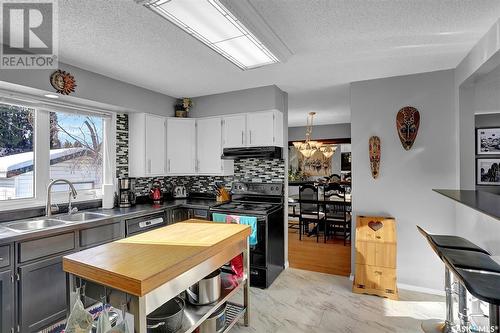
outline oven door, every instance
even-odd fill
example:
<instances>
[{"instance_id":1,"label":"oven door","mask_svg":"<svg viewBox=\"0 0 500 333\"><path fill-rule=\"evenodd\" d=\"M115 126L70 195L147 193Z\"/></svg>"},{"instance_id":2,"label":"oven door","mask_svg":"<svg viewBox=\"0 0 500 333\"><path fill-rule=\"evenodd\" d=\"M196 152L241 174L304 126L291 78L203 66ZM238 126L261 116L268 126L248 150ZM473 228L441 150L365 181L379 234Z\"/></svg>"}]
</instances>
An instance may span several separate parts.
<instances>
[{"instance_id":1,"label":"oven door","mask_svg":"<svg viewBox=\"0 0 500 333\"><path fill-rule=\"evenodd\" d=\"M266 216L255 216L257 219L257 241L256 245L250 246L250 266L256 266L262 268L267 268L267 241L268 237L267 220ZM222 212L214 211L211 213L216 213L229 215L234 216L244 216L229 212ZM212 222L213 220L213 214L210 215ZM249 215L243 215L246 216L251 216Z\"/></svg>"}]
</instances>

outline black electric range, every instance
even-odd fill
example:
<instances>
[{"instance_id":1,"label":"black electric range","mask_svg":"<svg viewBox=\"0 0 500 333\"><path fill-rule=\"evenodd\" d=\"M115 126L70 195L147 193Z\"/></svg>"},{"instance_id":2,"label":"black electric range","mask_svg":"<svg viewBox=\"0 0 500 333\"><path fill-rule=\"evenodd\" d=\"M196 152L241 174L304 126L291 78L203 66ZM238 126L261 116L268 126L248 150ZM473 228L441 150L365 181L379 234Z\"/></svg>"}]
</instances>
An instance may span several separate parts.
<instances>
[{"instance_id":1,"label":"black electric range","mask_svg":"<svg viewBox=\"0 0 500 333\"><path fill-rule=\"evenodd\" d=\"M234 182L231 188L232 201L215 205L210 208L211 218L213 220L213 213L241 216L255 216L257 219L257 244L250 247L250 282L252 286L263 288L268 288L284 268L284 234L285 230L284 209L284 193L283 184L279 183L254 183Z\"/></svg>"}]
</instances>

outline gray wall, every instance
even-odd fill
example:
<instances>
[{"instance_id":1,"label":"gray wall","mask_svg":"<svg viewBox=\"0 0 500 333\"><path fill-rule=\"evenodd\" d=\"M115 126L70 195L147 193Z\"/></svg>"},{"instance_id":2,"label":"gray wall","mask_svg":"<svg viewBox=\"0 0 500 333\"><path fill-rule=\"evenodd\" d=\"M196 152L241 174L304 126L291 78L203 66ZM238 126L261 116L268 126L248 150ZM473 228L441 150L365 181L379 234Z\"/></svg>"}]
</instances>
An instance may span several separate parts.
<instances>
[{"instance_id":1,"label":"gray wall","mask_svg":"<svg viewBox=\"0 0 500 333\"><path fill-rule=\"evenodd\" d=\"M144 112L170 116L174 115L175 98L117 80L92 72L76 67L60 63L59 68L69 72L75 77L77 86L75 92L69 97L62 97L61 100L66 99L79 98L98 102L120 107L123 111ZM3 81L7 83L38 89L43 91L54 92L54 88L50 85L49 78L51 74L54 70L42 70L38 69L30 70L25 69L21 70L4 69L0 71L0 82ZM10 89L16 89L21 87L6 87Z\"/></svg>"},{"instance_id":2,"label":"gray wall","mask_svg":"<svg viewBox=\"0 0 500 333\"><path fill-rule=\"evenodd\" d=\"M454 234L454 205L451 201L433 192L432 188L453 188L457 186L456 150L454 98L454 71L441 71L429 73L351 83L351 119L352 133L353 211L354 215L377 215L394 216L397 220L398 254L398 283L436 290L442 290L443 282L443 265L416 229L417 224L434 233ZM404 150L399 140L395 126L396 112L405 105L412 105L420 111L421 117L420 129L415 144L410 151ZM381 166L379 179L374 180L371 175L368 152L368 140L373 134L381 137ZM353 250L353 264L355 254Z\"/></svg>"},{"instance_id":3,"label":"gray wall","mask_svg":"<svg viewBox=\"0 0 500 333\"><path fill-rule=\"evenodd\" d=\"M193 106L190 111L190 117L198 117L242 113L265 110L276 109L283 111L283 92L275 85L247 89L218 94L204 96L193 98Z\"/></svg>"},{"instance_id":4,"label":"gray wall","mask_svg":"<svg viewBox=\"0 0 500 333\"><path fill-rule=\"evenodd\" d=\"M332 139L351 138L351 124L347 123L342 124L320 125L315 125L313 128L312 138L310 138L314 140L323 139ZM289 141L304 140L305 138L306 126L301 126L299 127L288 127L288 133Z\"/></svg>"},{"instance_id":5,"label":"gray wall","mask_svg":"<svg viewBox=\"0 0 500 333\"><path fill-rule=\"evenodd\" d=\"M460 149L460 187L463 189L474 189L492 191L500 194L500 188L489 186L476 186L475 172L476 166L476 135L475 128L480 127L490 127L499 125L500 115L500 67L488 73L476 78L472 84L466 84L460 87L459 92L460 92L459 99L460 103L459 107ZM486 155L481 157L488 157Z\"/></svg>"},{"instance_id":6,"label":"gray wall","mask_svg":"<svg viewBox=\"0 0 500 333\"><path fill-rule=\"evenodd\" d=\"M459 65L455 71L455 91L457 92L456 105L459 116L458 128L460 141L458 163L460 167L460 188L465 189L475 189L475 130L475 114L499 113L500 107L500 19L492 27L481 39ZM500 254L500 242L498 238L500 231L500 224L498 219L492 218L471 209L461 204L456 203L456 228L455 233L468 239L487 250L495 256Z\"/></svg>"}]
</instances>

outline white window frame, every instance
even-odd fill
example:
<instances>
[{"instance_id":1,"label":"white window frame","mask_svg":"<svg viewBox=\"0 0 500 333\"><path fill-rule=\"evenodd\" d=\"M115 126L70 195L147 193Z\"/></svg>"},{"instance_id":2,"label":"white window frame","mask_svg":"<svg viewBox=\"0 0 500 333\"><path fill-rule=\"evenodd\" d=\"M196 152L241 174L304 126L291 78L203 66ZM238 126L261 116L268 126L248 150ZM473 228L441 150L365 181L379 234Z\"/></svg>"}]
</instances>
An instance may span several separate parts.
<instances>
[{"instance_id":1,"label":"white window frame","mask_svg":"<svg viewBox=\"0 0 500 333\"><path fill-rule=\"evenodd\" d=\"M91 108L54 102L49 105L45 104L44 101L22 100L17 95L15 100L9 96L4 96L0 91L0 103L4 104L8 104L35 109L34 136L33 140L34 160L33 172L34 176L33 185L33 197L5 200L0 200L0 211L23 208L39 207L45 205L47 198L47 187L50 182L50 133L49 112L82 113L94 113L98 116L103 116L104 120L103 129L103 175L102 184L100 189L83 190L78 190L77 198L71 201L76 202L95 200L102 200L103 196L103 189L105 184L113 184L116 172L115 150L116 142L116 113L111 111L103 110L95 110L95 113ZM52 192L52 203L63 204L68 203L68 192L64 191ZM81 108L83 112L77 112ZM105 195L113 195L109 193Z\"/></svg>"}]
</instances>

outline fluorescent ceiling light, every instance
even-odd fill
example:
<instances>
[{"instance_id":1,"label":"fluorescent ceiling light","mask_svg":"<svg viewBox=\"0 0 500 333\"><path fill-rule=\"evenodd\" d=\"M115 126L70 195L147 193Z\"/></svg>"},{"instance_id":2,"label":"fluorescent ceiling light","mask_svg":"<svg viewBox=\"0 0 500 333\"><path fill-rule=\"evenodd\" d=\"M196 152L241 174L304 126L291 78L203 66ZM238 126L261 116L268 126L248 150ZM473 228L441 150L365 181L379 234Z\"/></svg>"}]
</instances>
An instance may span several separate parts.
<instances>
[{"instance_id":1,"label":"fluorescent ceiling light","mask_svg":"<svg viewBox=\"0 0 500 333\"><path fill-rule=\"evenodd\" d=\"M278 58L261 42L218 0L154 0L146 3L145 6L164 17L226 58L242 69L245 70L254 68L279 62Z\"/></svg>"}]
</instances>

